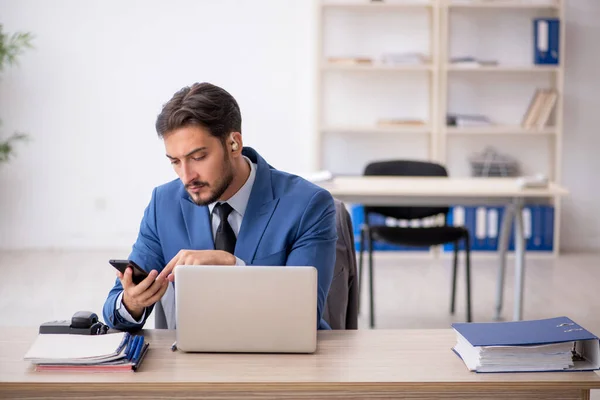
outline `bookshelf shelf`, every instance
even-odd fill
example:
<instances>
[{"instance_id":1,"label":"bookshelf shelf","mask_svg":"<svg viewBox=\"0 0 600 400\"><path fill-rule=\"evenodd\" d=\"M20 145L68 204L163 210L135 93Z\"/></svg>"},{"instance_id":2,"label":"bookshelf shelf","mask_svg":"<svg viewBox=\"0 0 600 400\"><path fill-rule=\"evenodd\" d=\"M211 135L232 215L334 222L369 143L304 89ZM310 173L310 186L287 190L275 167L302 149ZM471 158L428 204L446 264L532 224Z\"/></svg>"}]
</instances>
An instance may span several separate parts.
<instances>
[{"instance_id":1,"label":"bookshelf shelf","mask_svg":"<svg viewBox=\"0 0 600 400\"><path fill-rule=\"evenodd\" d=\"M482 135L480 136L489 135L520 135L543 136L549 136L556 135L556 129L552 127L546 128L540 130L523 128L519 126L498 126L481 127L457 127L451 126L446 128L446 133L449 135Z\"/></svg>"},{"instance_id":2,"label":"bookshelf shelf","mask_svg":"<svg viewBox=\"0 0 600 400\"><path fill-rule=\"evenodd\" d=\"M559 4L553 1L548 2L540 1L521 0L481 1L447 1L443 4L450 8L463 9L556 9L561 8Z\"/></svg>"},{"instance_id":3,"label":"bookshelf shelf","mask_svg":"<svg viewBox=\"0 0 600 400\"><path fill-rule=\"evenodd\" d=\"M555 66L480 66L472 66L456 65L446 64L443 69L450 72L475 72L482 73L480 72L512 73L555 73L560 71L560 68Z\"/></svg>"},{"instance_id":4,"label":"bookshelf shelf","mask_svg":"<svg viewBox=\"0 0 600 400\"><path fill-rule=\"evenodd\" d=\"M435 5L430 1L405 1L396 3L374 2L369 2L368 0L364 0L361 2L334 2L322 3L321 7L325 9L335 9L358 10L362 11L367 10L401 10L412 9L431 8Z\"/></svg>"},{"instance_id":5,"label":"bookshelf shelf","mask_svg":"<svg viewBox=\"0 0 600 400\"><path fill-rule=\"evenodd\" d=\"M327 71L341 71L364 72L424 72L433 71L434 67L430 64L420 65L374 65L348 64L324 63L321 67L322 70Z\"/></svg>"},{"instance_id":6,"label":"bookshelf shelf","mask_svg":"<svg viewBox=\"0 0 600 400\"><path fill-rule=\"evenodd\" d=\"M346 133L350 134L353 133L364 134L373 133L396 134L417 134L426 135L431 132L431 127L426 125L424 126L405 126L399 127L377 126L325 126L321 128L321 132L326 133Z\"/></svg>"}]
</instances>

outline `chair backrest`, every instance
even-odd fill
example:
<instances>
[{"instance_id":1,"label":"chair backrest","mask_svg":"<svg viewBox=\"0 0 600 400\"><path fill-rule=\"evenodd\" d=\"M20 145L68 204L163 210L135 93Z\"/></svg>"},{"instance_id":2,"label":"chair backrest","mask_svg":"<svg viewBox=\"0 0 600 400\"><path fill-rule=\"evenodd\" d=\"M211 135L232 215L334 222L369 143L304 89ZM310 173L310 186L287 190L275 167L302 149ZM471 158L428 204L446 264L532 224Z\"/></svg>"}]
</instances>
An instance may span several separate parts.
<instances>
[{"instance_id":1,"label":"chair backrest","mask_svg":"<svg viewBox=\"0 0 600 400\"><path fill-rule=\"evenodd\" d=\"M323 315L324 320L335 330L358 329L358 285L356 255L352 220L350 215L343 202L334 199L336 210L336 227L338 239L336 245L336 257L333 278L325 305Z\"/></svg>"},{"instance_id":2,"label":"chair backrest","mask_svg":"<svg viewBox=\"0 0 600 400\"><path fill-rule=\"evenodd\" d=\"M448 175L446 168L439 164L431 162L407 160L392 160L388 161L373 162L367 165L364 172L364 176L438 176L443 177ZM449 207L421 207L417 206L403 207L386 207L380 206L374 207L368 206L364 208L365 216L365 223L368 223L368 215L371 213L377 213L389 217L405 220L419 219L442 214L447 215L449 211Z\"/></svg>"},{"instance_id":3,"label":"chair backrest","mask_svg":"<svg viewBox=\"0 0 600 400\"><path fill-rule=\"evenodd\" d=\"M351 217L344 204L338 199L334 200L336 209L336 226L338 238L336 245L336 260L334 269L333 278L323 312L323 317L333 330L358 329L358 287L357 268L353 229ZM154 305L155 329L175 329L175 299L173 286L170 284L167 291L161 300Z\"/></svg>"}]
</instances>

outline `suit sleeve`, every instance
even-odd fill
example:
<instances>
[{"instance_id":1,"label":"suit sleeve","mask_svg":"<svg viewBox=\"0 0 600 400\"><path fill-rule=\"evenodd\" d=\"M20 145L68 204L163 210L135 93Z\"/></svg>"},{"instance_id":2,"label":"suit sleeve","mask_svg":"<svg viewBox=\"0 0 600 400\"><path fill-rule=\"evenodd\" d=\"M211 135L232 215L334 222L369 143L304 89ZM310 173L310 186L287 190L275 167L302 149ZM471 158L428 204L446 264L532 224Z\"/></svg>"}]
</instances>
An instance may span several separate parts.
<instances>
[{"instance_id":1,"label":"suit sleeve","mask_svg":"<svg viewBox=\"0 0 600 400\"><path fill-rule=\"evenodd\" d=\"M154 269L160 272L165 266L162 250L157 232L156 221L156 189L154 189L149 205L146 208L141 223L137 239L128 258L133 261L148 272ZM124 319L118 310L117 301L123 290L122 286L118 278L117 278L113 287L110 291L103 307L103 315L105 322L110 328L127 331L134 331L142 328L152 311L153 306L146 308L143 320L139 323L133 323Z\"/></svg>"},{"instance_id":2,"label":"suit sleeve","mask_svg":"<svg viewBox=\"0 0 600 400\"><path fill-rule=\"evenodd\" d=\"M332 280L336 255L336 247L337 235L335 221L335 207L333 199L329 192L320 189L311 199L300 221L298 234L287 259L286 265L293 266L313 266L317 269L318 277L317 322L318 328L325 329L329 328L322 319L324 307Z\"/></svg>"}]
</instances>

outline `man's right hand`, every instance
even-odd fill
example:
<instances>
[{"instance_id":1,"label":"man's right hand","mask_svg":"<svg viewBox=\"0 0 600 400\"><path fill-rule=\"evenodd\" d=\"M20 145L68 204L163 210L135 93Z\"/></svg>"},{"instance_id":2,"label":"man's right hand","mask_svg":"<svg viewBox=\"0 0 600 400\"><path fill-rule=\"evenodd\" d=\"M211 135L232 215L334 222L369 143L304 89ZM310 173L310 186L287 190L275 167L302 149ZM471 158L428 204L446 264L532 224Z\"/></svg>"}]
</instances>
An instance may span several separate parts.
<instances>
[{"instance_id":1,"label":"man's right hand","mask_svg":"<svg viewBox=\"0 0 600 400\"><path fill-rule=\"evenodd\" d=\"M169 283L167 279L163 278L162 276L157 279L158 273L156 270L152 270L146 278L137 285L132 282L132 270L128 267L123 275L120 271L117 271L117 275L123 287L123 294L122 301L127 310L135 320L139 320L142 316L146 307L148 307L159 301L166 291Z\"/></svg>"}]
</instances>

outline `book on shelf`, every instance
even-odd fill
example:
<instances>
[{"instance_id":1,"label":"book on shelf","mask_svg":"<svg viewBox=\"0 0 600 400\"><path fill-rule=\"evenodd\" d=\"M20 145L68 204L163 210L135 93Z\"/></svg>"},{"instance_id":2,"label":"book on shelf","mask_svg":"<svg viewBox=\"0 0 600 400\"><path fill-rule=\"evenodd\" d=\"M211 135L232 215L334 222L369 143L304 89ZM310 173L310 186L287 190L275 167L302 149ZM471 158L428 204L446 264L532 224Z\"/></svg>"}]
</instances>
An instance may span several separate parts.
<instances>
[{"instance_id":1,"label":"book on shelf","mask_svg":"<svg viewBox=\"0 0 600 400\"><path fill-rule=\"evenodd\" d=\"M382 54L381 59L381 63L384 65L398 66L405 65L422 65L430 62L431 61L429 57L422 53L414 52L399 52L395 53L391 52Z\"/></svg>"},{"instance_id":2,"label":"book on shelf","mask_svg":"<svg viewBox=\"0 0 600 400\"><path fill-rule=\"evenodd\" d=\"M57 334L39 334L34 342L25 355L24 360L29 361L34 365L36 371L86 371L90 372L113 371L136 371L141 364L149 348L149 343L144 341L144 336L135 336L125 332L97 335Z\"/></svg>"},{"instance_id":3,"label":"book on shelf","mask_svg":"<svg viewBox=\"0 0 600 400\"><path fill-rule=\"evenodd\" d=\"M377 121L377 127L410 127L425 126L425 121L418 119L388 119L382 118Z\"/></svg>"},{"instance_id":4,"label":"book on shelf","mask_svg":"<svg viewBox=\"0 0 600 400\"><path fill-rule=\"evenodd\" d=\"M481 372L518 372L583 371L596 370L600 368L600 342L597 336L591 333L567 317L562 317L523 321L472 323L452 323L458 341L452 350L461 358L470 371Z\"/></svg>"},{"instance_id":5,"label":"book on shelf","mask_svg":"<svg viewBox=\"0 0 600 400\"><path fill-rule=\"evenodd\" d=\"M484 115L474 114L447 114L447 126L464 127L480 127L489 126L493 125L492 121L488 117Z\"/></svg>"},{"instance_id":6,"label":"book on shelf","mask_svg":"<svg viewBox=\"0 0 600 400\"><path fill-rule=\"evenodd\" d=\"M530 102L522 121L522 127L528 129L542 129L547 126L552 112L556 104L558 97L558 93L553 89L537 89L534 94Z\"/></svg>"},{"instance_id":7,"label":"book on shelf","mask_svg":"<svg viewBox=\"0 0 600 400\"><path fill-rule=\"evenodd\" d=\"M343 65L373 65L373 59L366 57L328 57L326 61L330 64Z\"/></svg>"},{"instance_id":8,"label":"book on shelf","mask_svg":"<svg viewBox=\"0 0 600 400\"><path fill-rule=\"evenodd\" d=\"M554 90L550 90L546 92L546 93L542 108L540 109L539 117L536 121L536 129L542 129L547 126L550 119L550 116L555 106L558 96L557 92Z\"/></svg>"},{"instance_id":9,"label":"book on shelf","mask_svg":"<svg viewBox=\"0 0 600 400\"><path fill-rule=\"evenodd\" d=\"M459 66L468 67L476 67L474 68L485 66L498 66L498 60L486 60L480 59L470 56L465 57L454 57L450 59L450 64Z\"/></svg>"}]
</instances>

